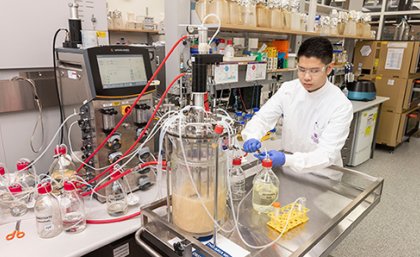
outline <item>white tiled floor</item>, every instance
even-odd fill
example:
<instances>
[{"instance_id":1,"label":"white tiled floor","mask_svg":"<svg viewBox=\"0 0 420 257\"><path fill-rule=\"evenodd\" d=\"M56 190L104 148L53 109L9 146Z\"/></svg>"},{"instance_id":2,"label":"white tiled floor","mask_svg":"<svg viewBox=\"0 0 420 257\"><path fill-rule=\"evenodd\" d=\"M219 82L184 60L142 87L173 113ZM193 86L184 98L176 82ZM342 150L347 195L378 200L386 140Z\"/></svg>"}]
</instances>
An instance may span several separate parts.
<instances>
[{"instance_id":1,"label":"white tiled floor","mask_svg":"<svg viewBox=\"0 0 420 257\"><path fill-rule=\"evenodd\" d=\"M347 238L342 241L339 246L330 254L335 257L343 257L352 256L373 257L378 256L385 257L389 256L396 257L403 256L405 257L420 256L420 138L412 138L409 143L404 143L395 150L392 154L385 150L376 150L374 158L354 169L376 176L384 178L384 189L381 201L377 207L353 230Z\"/></svg>"}]
</instances>

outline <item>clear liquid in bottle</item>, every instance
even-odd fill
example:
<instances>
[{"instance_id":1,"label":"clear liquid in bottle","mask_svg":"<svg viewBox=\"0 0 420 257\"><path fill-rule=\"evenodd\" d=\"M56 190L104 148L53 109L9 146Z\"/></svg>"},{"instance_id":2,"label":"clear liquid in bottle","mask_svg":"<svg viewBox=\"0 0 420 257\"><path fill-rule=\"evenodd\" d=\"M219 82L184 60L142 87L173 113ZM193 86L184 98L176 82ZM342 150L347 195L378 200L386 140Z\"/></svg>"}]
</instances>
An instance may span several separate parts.
<instances>
[{"instance_id":1,"label":"clear liquid in bottle","mask_svg":"<svg viewBox=\"0 0 420 257\"><path fill-rule=\"evenodd\" d=\"M277 177L271 169L272 165L272 161L269 159L264 159L262 162L263 169L254 177L253 184L252 204L254 209L255 210L260 213L266 213L272 210L272 204L277 201L279 190L279 181Z\"/></svg>"}]
</instances>

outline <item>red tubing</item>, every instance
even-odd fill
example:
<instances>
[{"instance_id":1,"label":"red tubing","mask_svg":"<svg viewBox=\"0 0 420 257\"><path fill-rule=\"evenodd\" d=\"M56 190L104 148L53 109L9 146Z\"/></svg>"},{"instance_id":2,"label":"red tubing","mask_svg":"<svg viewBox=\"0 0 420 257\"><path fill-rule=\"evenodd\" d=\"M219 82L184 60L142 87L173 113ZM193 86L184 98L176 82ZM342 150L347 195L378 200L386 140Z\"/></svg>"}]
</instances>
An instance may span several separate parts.
<instances>
[{"instance_id":1,"label":"red tubing","mask_svg":"<svg viewBox=\"0 0 420 257\"><path fill-rule=\"evenodd\" d=\"M86 220L87 224L106 224L119 222L128 220L135 217L139 216L142 213L140 212L135 212L135 213L122 217L117 218L113 219L101 220Z\"/></svg>"},{"instance_id":2,"label":"red tubing","mask_svg":"<svg viewBox=\"0 0 420 257\"><path fill-rule=\"evenodd\" d=\"M124 122L126 118L130 115L135 106L144 94L152 82L156 77L164 65L175 49L184 39L188 38L188 36L183 36L174 44L169 52L162 62L156 70L144 88L141 92L137 97L127 112L121 119L111 132L103 141L83 163L77 168L76 172L78 173L85 165L84 163L88 163L98 152L106 143L109 139Z\"/></svg>"},{"instance_id":3,"label":"red tubing","mask_svg":"<svg viewBox=\"0 0 420 257\"><path fill-rule=\"evenodd\" d=\"M123 155L116 161L109 166L109 167L99 174L92 179L87 182L91 184L96 180L97 180L108 172L113 169L114 165L122 160L127 154L133 150L142 138L153 121L154 117L155 117L157 112L162 104L167 94L174 84L182 77L186 75L185 73L181 73L176 77L173 80L162 95L153 113L148 122L135 142L131 145L129 149L125 151Z\"/></svg>"},{"instance_id":4,"label":"red tubing","mask_svg":"<svg viewBox=\"0 0 420 257\"><path fill-rule=\"evenodd\" d=\"M128 174L132 172L135 169L129 169L125 171L117 176L114 177L103 184L94 189L81 193L81 196L84 197L91 194L93 190L95 192L96 192L104 188L115 181ZM153 165L157 165L159 163L156 161L153 161L149 162L143 163L138 166L140 169L145 167ZM166 166L166 161L162 161L162 166Z\"/></svg>"}]
</instances>

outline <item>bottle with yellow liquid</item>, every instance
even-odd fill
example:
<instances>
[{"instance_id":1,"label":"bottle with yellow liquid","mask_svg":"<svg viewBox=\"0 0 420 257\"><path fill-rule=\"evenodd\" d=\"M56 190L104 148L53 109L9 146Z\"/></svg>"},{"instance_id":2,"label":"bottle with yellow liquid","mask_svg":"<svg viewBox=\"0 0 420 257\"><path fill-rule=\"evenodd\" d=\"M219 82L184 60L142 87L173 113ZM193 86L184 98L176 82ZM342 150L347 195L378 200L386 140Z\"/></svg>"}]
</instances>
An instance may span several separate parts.
<instances>
[{"instance_id":1,"label":"bottle with yellow liquid","mask_svg":"<svg viewBox=\"0 0 420 257\"><path fill-rule=\"evenodd\" d=\"M253 182L253 186L252 203L254 210L260 213L266 213L272 210L272 204L277 201L279 189L279 181L277 177L272 170L272 161L269 159L263 159L262 164L263 169L255 175Z\"/></svg>"},{"instance_id":2,"label":"bottle with yellow liquid","mask_svg":"<svg viewBox=\"0 0 420 257\"><path fill-rule=\"evenodd\" d=\"M49 173L53 180L52 187L52 194L59 196L63 191L63 185L64 181L70 181L75 174L76 168L72 160L71 156L67 154L67 146L63 144L58 146L54 150L55 155L54 156L54 160L51 166Z\"/></svg>"}]
</instances>

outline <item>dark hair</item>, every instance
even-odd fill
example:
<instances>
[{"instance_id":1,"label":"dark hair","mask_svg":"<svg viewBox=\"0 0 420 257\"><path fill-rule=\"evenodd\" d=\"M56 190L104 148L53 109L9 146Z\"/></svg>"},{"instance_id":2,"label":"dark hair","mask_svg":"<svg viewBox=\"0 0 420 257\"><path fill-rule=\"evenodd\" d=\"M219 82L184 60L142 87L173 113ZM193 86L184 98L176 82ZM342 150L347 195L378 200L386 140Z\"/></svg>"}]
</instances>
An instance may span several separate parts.
<instances>
[{"instance_id":1,"label":"dark hair","mask_svg":"<svg viewBox=\"0 0 420 257\"><path fill-rule=\"evenodd\" d=\"M297 55L298 61L301 56L304 56L308 58L313 57L320 59L324 64L328 64L332 62L333 50L333 48L331 42L327 39L323 37L313 37L304 41L301 45L298 51Z\"/></svg>"}]
</instances>

